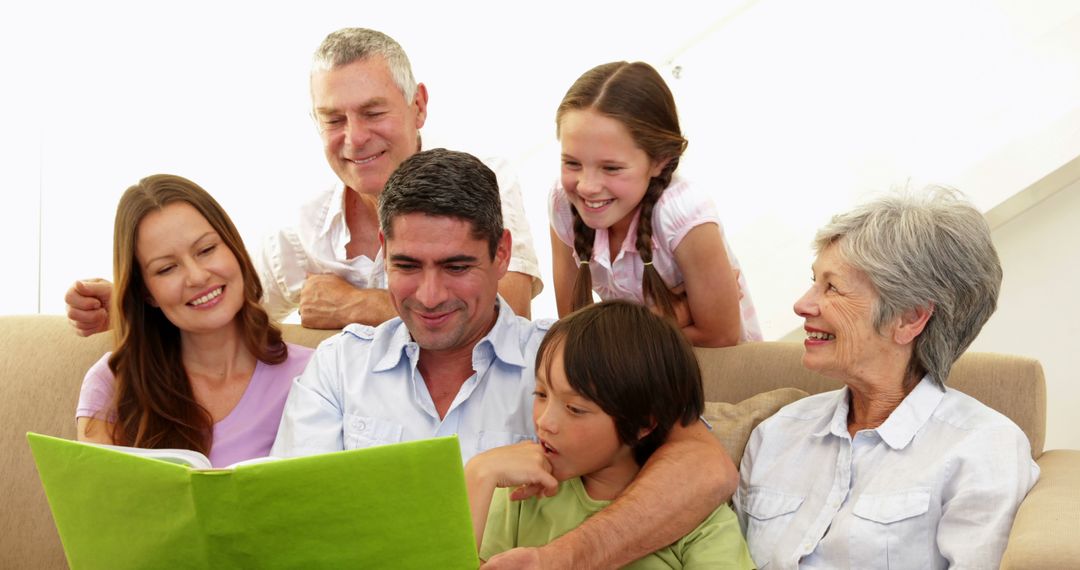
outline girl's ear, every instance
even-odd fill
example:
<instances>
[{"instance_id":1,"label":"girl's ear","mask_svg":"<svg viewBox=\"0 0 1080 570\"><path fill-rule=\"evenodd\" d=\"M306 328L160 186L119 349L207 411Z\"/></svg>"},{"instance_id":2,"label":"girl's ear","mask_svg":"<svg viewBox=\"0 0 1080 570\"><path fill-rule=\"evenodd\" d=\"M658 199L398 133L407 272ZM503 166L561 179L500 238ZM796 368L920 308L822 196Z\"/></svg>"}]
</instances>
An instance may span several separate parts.
<instances>
[{"instance_id":1,"label":"girl's ear","mask_svg":"<svg viewBox=\"0 0 1080 570\"><path fill-rule=\"evenodd\" d=\"M671 161L671 157L661 159L653 160L651 166L649 173L650 178L655 177L660 175L663 170Z\"/></svg>"}]
</instances>

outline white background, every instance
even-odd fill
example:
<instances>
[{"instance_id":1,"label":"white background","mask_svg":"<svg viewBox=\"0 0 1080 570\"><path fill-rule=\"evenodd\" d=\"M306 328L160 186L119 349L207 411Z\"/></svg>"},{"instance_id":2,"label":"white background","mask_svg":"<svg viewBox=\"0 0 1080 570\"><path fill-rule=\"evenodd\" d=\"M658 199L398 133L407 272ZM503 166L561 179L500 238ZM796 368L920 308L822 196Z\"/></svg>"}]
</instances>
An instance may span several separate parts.
<instances>
[{"instance_id":1,"label":"white background","mask_svg":"<svg viewBox=\"0 0 1080 570\"><path fill-rule=\"evenodd\" d=\"M139 178L157 172L179 173L203 185L226 207L250 247L271 229L292 221L297 205L333 181L309 117L307 75L311 52L327 33L342 26L366 26L388 32L404 46L431 96L424 143L508 158L516 163L545 282L551 282L545 198L558 169L553 114L564 91L583 70L612 59L645 60L661 69L675 93L690 146L681 170L713 192L730 241L744 268L767 338L780 338L800 326L790 306L808 284L811 236L818 225L869 193L927 182L955 185L987 211L1080 155L1080 3L955 0L896 2L770 0L701 2L479 2L435 3L308 2L303 5L241 2L105 2L41 2L2 10L0 29L3 87L0 91L0 242L5 245L0 313L63 312L62 293L77 278L110 275L112 216L119 193ZM1050 205L1022 215L994 234L1007 272L1000 310L975 348L1033 355L1046 365L1050 392L1049 447L1080 447L1080 428L1067 414L1080 400L1077 378L1075 285L1080 281L1075 184ZM548 287L533 304L533 316L555 316L553 293Z\"/></svg>"}]
</instances>

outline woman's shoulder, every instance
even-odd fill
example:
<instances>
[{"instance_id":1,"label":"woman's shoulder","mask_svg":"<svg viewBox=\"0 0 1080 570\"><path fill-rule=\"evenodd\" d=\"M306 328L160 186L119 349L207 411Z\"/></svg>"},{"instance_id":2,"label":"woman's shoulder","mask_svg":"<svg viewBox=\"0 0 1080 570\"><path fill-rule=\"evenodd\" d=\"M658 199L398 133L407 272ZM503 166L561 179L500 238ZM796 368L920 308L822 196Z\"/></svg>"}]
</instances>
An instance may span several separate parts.
<instances>
[{"instance_id":1,"label":"woman's shoulder","mask_svg":"<svg viewBox=\"0 0 1080 570\"><path fill-rule=\"evenodd\" d=\"M1020 427L1007 416L967 394L946 386L945 393L941 403L935 410L933 416L936 420L946 423L956 428L966 431L998 431L1011 432L1027 439Z\"/></svg>"},{"instance_id":2,"label":"woman's shoulder","mask_svg":"<svg viewBox=\"0 0 1080 570\"><path fill-rule=\"evenodd\" d=\"M303 345L286 342L287 356L285 360L276 364L267 364L269 369L284 374L293 372L297 375L304 369L314 353L315 349Z\"/></svg>"},{"instance_id":3,"label":"woman's shoulder","mask_svg":"<svg viewBox=\"0 0 1080 570\"><path fill-rule=\"evenodd\" d=\"M112 352L110 351L103 354L87 371L84 377L84 383L96 380L106 380L110 381L114 380L114 374L109 366L109 362Z\"/></svg>"}]
</instances>

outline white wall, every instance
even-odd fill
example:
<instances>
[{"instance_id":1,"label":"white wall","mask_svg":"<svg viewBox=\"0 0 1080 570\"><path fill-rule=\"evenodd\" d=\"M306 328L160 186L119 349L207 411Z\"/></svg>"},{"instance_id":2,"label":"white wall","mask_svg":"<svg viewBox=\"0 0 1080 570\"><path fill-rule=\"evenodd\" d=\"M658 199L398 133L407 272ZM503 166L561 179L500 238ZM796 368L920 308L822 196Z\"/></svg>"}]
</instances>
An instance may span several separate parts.
<instances>
[{"instance_id":1,"label":"white wall","mask_svg":"<svg viewBox=\"0 0 1080 570\"><path fill-rule=\"evenodd\" d=\"M1076 307L1080 290L1080 179L1076 181L995 230L993 236L1003 266L1004 276L997 310L973 344L971 350L1019 354L1037 358L1043 365L1047 383L1047 428L1046 449L1065 448L1080 449L1080 426L1077 421L1077 407L1080 403L1080 310Z\"/></svg>"},{"instance_id":2,"label":"white wall","mask_svg":"<svg viewBox=\"0 0 1080 570\"><path fill-rule=\"evenodd\" d=\"M690 146L681 170L711 190L752 290L767 338L778 338L799 325L790 304L807 285L812 231L865 195L894 185L932 181L956 185L987 211L1080 153L1080 4L1067 0L917 0L909 2L767 0L671 1L658 10L656 1L545 2L512 7L490 0L377 7L352 0L286 4L197 0L172 4L103 0L25 3L0 21L0 62L7 75L0 97L0 183L5 200L0 212L0 242L6 245L0 291L0 313L63 312L62 293L77 278L109 275L114 202L130 183L153 172L185 174L211 191L229 211L250 247L269 231L291 220L295 205L333 180L308 116L307 73L310 53L326 33L341 26L359 25L382 29L402 42L432 96L424 143L505 156L517 163L543 278L551 282L545 197L558 168L552 114L572 79L591 66L616 59L645 60L661 69L675 93ZM554 316L554 295L549 287L533 303L534 316ZM1027 329L1044 329L1042 314ZM1051 304L1072 308L1064 295ZM1002 314L1021 301L1004 300Z\"/></svg>"}]
</instances>

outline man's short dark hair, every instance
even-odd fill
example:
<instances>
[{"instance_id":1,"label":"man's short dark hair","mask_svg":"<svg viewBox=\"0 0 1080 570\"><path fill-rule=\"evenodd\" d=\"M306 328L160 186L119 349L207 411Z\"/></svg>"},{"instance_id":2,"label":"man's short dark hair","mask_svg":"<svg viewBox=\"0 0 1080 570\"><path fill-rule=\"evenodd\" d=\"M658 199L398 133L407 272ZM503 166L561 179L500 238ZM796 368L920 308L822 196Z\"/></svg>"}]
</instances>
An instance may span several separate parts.
<instances>
[{"instance_id":1,"label":"man's short dark hair","mask_svg":"<svg viewBox=\"0 0 1080 570\"><path fill-rule=\"evenodd\" d=\"M416 153L401 164L388 179L379 199L379 216L381 228L387 240L392 238L392 221L399 216L412 213L458 218L471 222L473 238L488 241L490 254L493 259L503 233L502 208L497 178L493 172L477 158L467 153L438 148Z\"/></svg>"}]
</instances>

